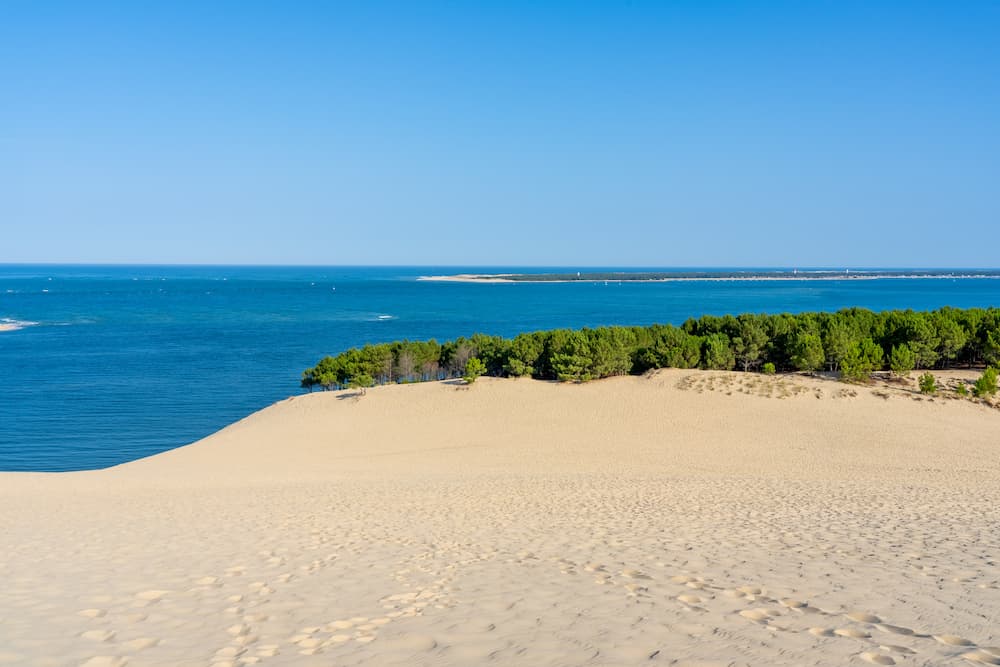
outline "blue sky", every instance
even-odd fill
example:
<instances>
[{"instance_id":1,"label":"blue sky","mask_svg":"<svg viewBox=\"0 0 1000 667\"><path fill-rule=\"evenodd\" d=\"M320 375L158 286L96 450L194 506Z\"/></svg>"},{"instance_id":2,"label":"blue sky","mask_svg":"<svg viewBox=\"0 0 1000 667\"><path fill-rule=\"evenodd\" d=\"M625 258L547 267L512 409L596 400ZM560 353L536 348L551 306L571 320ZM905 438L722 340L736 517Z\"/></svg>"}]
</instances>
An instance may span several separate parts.
<instances>
[{"instance_id":1,"label":"blue sky","mask_svg":"<svg viewBox=\"0 0 1000 667\"><path fill-rule=\"evenodd\" d=\"M51 3L14 0L0 4L0 262L90 262L718 266L997 266L1000 241L1000 2L844 2L254 3Z\"/></svg>"}]
</instances>

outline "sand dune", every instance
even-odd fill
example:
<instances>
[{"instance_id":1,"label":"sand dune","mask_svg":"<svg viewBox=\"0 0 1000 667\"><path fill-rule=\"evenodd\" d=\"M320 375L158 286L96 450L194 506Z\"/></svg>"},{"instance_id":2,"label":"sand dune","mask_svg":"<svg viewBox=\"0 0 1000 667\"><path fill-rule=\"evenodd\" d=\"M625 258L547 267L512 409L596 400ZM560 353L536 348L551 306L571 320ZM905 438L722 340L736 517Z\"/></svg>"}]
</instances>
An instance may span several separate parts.
<instances>
[{"instance_id":1,"label":"sand dune","mask_svg":"<svg viewBox=\"0 0 1000 667\"><path fill-rule=\"evenodd\" d=\"M1000 665L1000 410L970 401L920 397L910 386L854 387L819 379L663 370L644 378L619 378L582 385L483 379L470 388L444 383L377 388L359 399L348 393L312 394L283 401L191 446L107 470L66 474L0 474L0 578L0 664L33 665L603 665Z\"/></svg>"}]
</instances>

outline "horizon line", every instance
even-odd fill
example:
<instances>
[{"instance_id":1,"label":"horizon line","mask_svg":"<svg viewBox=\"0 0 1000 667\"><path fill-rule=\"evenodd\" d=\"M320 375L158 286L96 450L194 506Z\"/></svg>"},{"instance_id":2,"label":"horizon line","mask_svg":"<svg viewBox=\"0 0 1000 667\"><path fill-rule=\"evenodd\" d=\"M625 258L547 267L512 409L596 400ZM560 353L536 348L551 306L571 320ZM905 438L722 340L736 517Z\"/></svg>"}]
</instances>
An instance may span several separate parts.
<instances>
[{"instance_id":1,"label":"horizon line","mask_svg":"<svg viewBox=\"0 0 1000 667\"><path fill-rule=\"evenodd\" d=\"M1000 271L1000 267L977 266L873 265L757 265L659 265L637 264L632 265L562 264L400 264L392 263L374 264L257 263L148 262L92 262L22 261L14 262L0 261L0 267L30 267L34 266L55 267L61 266L82 267L166 267L186 268L190 267L219 268L448 268L564 269L568 270L591 269L617 269L636 270L659 269L667 270L690 269L822 270L835 271L858 270L971 270Z\"/></svg>"}]
</instances>

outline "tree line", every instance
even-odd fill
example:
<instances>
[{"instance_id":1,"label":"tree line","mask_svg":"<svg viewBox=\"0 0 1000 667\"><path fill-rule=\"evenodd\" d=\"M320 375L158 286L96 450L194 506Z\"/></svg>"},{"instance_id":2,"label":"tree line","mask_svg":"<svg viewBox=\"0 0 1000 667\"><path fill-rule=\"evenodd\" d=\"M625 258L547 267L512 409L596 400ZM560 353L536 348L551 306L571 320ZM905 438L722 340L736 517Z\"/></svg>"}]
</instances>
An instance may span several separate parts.
<instances>
[{"instance_id":1,"label":"tree line","mask_svg":"<svg viewBox=\"0 0 1000 667\"><path fill-rule=\"evenodd\" d=\"M465 376L471 359L484 375L580 382L617 375L638 374L657 368L692 368L752 371L835 371L845 379L864 380L880 369L905 374L913 370L967 366L1000 366L1000 308L959 309L947 307L932 311L897 310L876 312L856 307L831 313L712 315L689 319L680 326L665 324L548 330L521 334L511 338L480 334L439 343L434 340L370 344L324 358L303 373L301 383L304 388L337 389L352 386L364 388L376 384L429 381Z\"/></svg>"}]
</instances>

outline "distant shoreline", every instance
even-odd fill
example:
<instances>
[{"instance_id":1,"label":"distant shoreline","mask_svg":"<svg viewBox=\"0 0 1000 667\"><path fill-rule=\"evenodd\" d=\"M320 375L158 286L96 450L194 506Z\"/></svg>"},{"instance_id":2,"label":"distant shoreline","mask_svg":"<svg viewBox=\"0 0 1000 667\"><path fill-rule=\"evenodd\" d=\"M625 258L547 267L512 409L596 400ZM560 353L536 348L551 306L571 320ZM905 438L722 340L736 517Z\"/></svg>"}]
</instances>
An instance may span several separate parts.
<instances>
[{"instance_id":1,"label":"distant shoreline","mask_svg":"<svg viewBox=\"0 0 1000 667\"><path fill-rule=\"evenodd\" d=\"M519 273L434 275L417 277L418 281L481 283L560 283L583 282L695 282L785 281L911 279L1000 279L1000 270L972 273L930 272L884 272L872 271L840 272L826 271L780 272L776 271L719 273L711 272L614 272L610 273L582 272L575 274L541 274Z\"/></svg>"}]
</instances>

